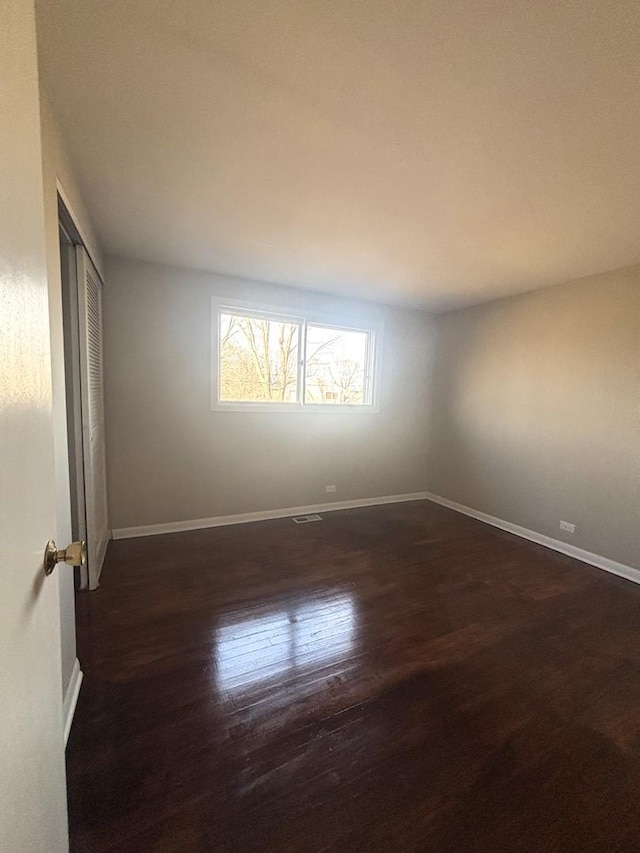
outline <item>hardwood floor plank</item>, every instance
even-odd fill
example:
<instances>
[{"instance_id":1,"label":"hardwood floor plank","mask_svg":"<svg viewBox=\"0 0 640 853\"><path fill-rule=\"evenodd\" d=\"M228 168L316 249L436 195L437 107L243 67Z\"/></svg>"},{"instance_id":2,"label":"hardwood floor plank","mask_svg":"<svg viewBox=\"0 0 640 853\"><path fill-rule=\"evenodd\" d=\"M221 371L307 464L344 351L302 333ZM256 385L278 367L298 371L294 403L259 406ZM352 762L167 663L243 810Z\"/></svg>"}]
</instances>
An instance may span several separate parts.
<instances>
[{"instance_id":1,"label":"hardwood floor plank","mask_svg":"<svg viewBox=\"0 0 640 853\"><path fill-rule=\"evenodd\" d=\"M632 853L640 850L640 587L430 503L417 502L325 514L322 524L297 526L287 519L111 543L100 590L78 597L79 651L85 676L67 752L72 850L77 853L305 851L437 851L441 853Z\"/></svg>"}]
</instances>

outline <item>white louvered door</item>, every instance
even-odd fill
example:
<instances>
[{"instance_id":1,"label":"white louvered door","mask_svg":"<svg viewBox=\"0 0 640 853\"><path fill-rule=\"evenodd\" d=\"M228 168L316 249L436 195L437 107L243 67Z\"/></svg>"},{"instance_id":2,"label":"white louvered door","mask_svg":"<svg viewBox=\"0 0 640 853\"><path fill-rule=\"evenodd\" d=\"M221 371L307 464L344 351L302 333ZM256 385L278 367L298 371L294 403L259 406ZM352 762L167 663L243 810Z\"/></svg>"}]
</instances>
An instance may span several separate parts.
<instances>
[{"instance_id":1,"label":"white louvered door","mask_svg":"<svg viewBox=\"0 0 640 853\"><path fill-rule=\"evenodd\" d=\"M90 590L97 588L109 538L107 498L103 368L102 282L84 247L78 246L76 250L78 289L81 400L87 548L88 582Z\"/></svg>"}]
</instances>

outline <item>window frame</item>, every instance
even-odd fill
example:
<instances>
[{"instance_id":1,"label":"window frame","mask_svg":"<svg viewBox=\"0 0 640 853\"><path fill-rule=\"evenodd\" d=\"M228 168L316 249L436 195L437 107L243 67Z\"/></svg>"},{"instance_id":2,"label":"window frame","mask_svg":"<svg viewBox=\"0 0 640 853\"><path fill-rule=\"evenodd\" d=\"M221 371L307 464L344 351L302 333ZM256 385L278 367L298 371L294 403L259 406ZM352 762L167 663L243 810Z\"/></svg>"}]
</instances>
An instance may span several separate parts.
<instances>
[{"instance_id":1,"label":"window frame","mask_svg":"<svg viewBox=\"0 0 640 853\"><path fill-rule=\"evenodd\" d=\"M253 412L298 414L303 413L370 414L379 412L380 367L381 362L383 325L381 321L373 321L363 324L360 317L351 323L347 317L312 311L304 312L239 300L213 297L211 301L211 389L210 410L216 412ZM229 314L298 325L297 402L249 401L223 401L219 399L221 360L219 346L222 314ZM365 391L367 402L360 404L332 403L305 403L306 389L306 351L308 326L333 329L337 331L358 332L367 334L367 350L365 368Z\"/></svg>"}]
</instances>

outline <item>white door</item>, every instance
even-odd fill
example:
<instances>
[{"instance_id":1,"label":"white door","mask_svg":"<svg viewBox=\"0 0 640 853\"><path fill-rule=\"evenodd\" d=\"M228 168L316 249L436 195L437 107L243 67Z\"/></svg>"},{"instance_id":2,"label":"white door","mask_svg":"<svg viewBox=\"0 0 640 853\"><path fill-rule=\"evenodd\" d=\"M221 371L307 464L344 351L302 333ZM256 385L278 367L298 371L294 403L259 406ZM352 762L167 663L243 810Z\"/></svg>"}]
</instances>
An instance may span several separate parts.
<instances>
[{"instance_id":1,"label":"white door","mask_svg":"<svg viewBox=\"0 0 640 853\"><path fill-rule=\"evenodd\" d=\"M90 589L97 589L109 538L107 503L105 431L103 377L102 310L102 282L84 247L78 245L76 252L79 331L82 437L84 464L84 491L86 526L88 580Z\"/></svg>"},{"instance_id":2,"label":"white door","mask_svg":"<svg viewBox=\"0 0 640 853\"><path fill-rule=\"evenodd\" d=\"M58 571L46 578L42 570L45 543L54 535L56 525L49 329L45 256L44 217L35 26L33 0L4 0L0 4L0 30L2 37L0 84L0 609L0 850L15 853L64 853L68 848L60 671L61 664Z\"/></svg>"}]
</instances>

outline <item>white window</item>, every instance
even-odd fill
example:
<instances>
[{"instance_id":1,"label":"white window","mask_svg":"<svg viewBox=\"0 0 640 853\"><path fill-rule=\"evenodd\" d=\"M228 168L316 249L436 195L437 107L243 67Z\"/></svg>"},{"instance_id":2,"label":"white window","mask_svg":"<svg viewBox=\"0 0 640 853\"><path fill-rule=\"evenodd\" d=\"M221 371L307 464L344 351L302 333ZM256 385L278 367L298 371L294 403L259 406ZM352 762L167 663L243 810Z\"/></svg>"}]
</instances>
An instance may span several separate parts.
<instances>
[{"instance_id":1,"label":"white window","mask_svg":"<svg viewBox=\"0 0 640 853\"><path fill-rule=\"evenodd\" d=\"M375 411L377 403L376 378L379 356L380 328L363 328L329 322L324 318L298 316L213 301L213 371L212 408L218 410L337 411Z\"/></svg>"}]
</instances>

